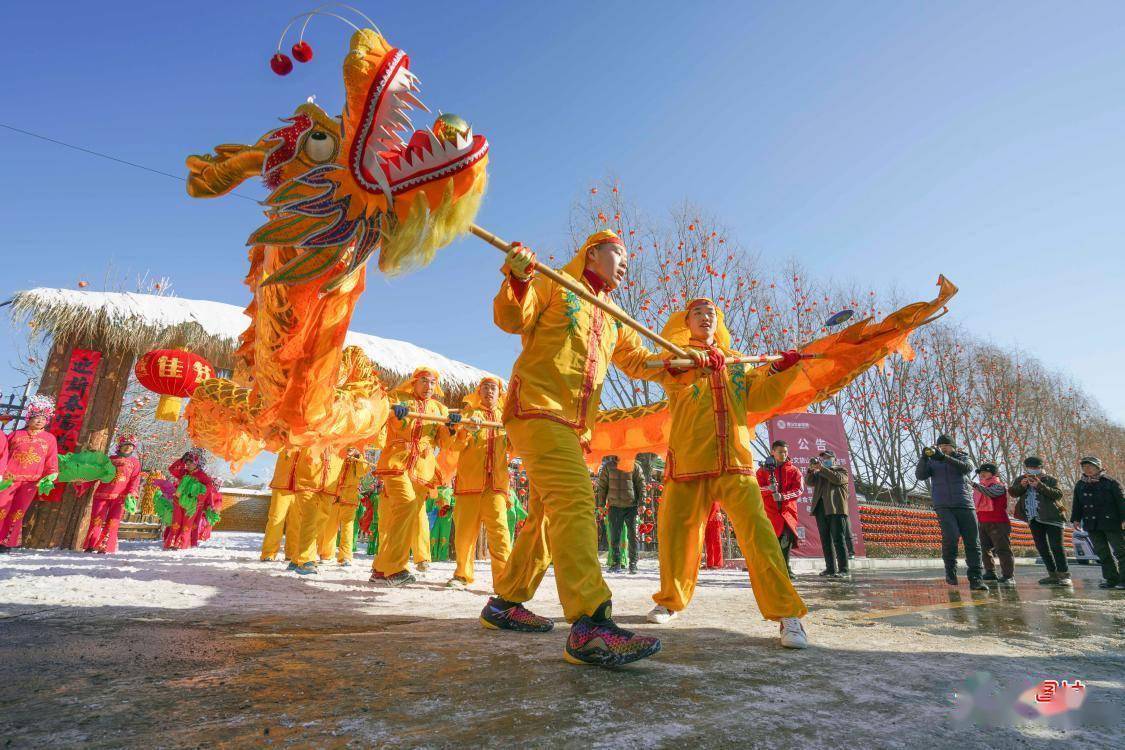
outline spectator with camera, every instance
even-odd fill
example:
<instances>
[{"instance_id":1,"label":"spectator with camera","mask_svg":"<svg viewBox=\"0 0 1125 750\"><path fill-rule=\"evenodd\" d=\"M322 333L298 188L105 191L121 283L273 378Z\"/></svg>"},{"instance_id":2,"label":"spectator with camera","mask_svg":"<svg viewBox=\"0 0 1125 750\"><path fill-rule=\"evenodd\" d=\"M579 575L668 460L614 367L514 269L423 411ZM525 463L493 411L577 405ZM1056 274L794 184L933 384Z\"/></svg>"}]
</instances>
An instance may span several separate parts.
<instances>
[{"instance_id":1,"label":"spectator with camera","mask_svg":"<svg viewBox=\"0 0 1125 750\"><path fill-rule=\"evenodd\" d=\"M1103 581L1099 583L1099 588L1107 589L1118 588L1125 589L1125 503L1125 498L1119 481L1106 475L1100 460L1094 456L1085 456L1080 461L1082 476L1074 487L1072 511L1070 521L1088 533L1102 568Z\"/></svg>"},{"instance_id":2,"label":"spectator with camera","mask_svg":"<svg viewBox=\"0 0 1125 750\"><path fill-rule=\"evenodd\" d=\"M1013 482L1008 491L1017 501L1014 513L1017 518L1028 522L1037 550L1049 574L1037 582L1041 585L1071 586L1072 583L1063 542L1063 530L1065 515L1065 507L1062 501L1063 492L1059 487L1057 478L1044 472L1042 459L1036 456L1029 456L1023 461L1024 473Z\"/></svg>"},{"instance_id":3,"label":"spectator with camera","mask_svg":"<svg viewBox=\"0 0 1125 750\"><path fill-rule=\"evenodd\" d=\"M797 502L804 490L801 471L788 459L788 444L782 440L775 440L771 446L771 453L759 466L756 473L758 483L761 488L765 511L770 520L782 551L789 577L794 575L790 566L790 554L798 545L797 529L798 525Z\"/></svg>"},{"instance_id":4,"label":"spectator with camera","mask_svg":"<svg viewBox=\"0 0 1125 750\"><path fill-rule=\"evenodd\" d=\"M817 457L811 459L806 474L806 480L813 488L813 514L817 522L826 568L820 575L831 578L849 578L847 546L845 539L848 507L848 474L846 469L838 464L833 450L824 450Z\"/></svg>"},{"instance_id":5,"label":"spectator with camera","mask_svg":"<svg viewBox=\"0 0 1125 750\"><path fill-rule=\"evenodd\" d=\"M967 453L957 449L951 437L943 434L938 437L935 447L925 447L915 471L918 481L929 481L933 506L938 517L942 538L942 554L948 585L958 585L956 570L959 539L964 544L970 590L988 590L983 581L982 552L969 475L972 469Z\"/></svg>"},{"instance_id":6,"label":"spectator with camera","mask_svg":"<svg viewBox=\"0 0 1125 750\"><path fill-rule=\"evenodd\" d=\"M971 483L974 489L973 497L980 534L984 571L983 580L997 581L1001 584L1012 584L1014 575L1014 560L1010 543L1011 526L1007 508L1007 488L998 476L998 466L991 462L982 462L976 471L977 480ZM994 552L999 559L1001 572L998 579L995 569Z\"/></svg>"}]
</instances>

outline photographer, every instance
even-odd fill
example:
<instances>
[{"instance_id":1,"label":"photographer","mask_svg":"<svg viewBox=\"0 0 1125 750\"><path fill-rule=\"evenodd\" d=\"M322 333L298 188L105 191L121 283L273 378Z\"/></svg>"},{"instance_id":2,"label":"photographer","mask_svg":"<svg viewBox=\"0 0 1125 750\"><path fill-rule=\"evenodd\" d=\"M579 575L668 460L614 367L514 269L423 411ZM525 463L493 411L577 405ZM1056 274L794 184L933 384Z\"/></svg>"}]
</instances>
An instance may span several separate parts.
<instances>
[{"instance_id":1,"label":"photographer","mask_svg":"<svg viewBox=\"0 0 1125 750\"><path fill-rule=\"evenodd\" d=\"M834 451L821 451L818 458L811 459L805 480L813 487L813 513L817 522L826 568L820 575L831 578L849 578L847 547L845 539L848 504L848 473L843 467L836 464Z\"/></svg>"},{"instance_id":2,"label":"photographer","mask_svg":"<svg viewBox=\"0 0 1125 750\"><path fill-rule=\"evenodd\" d=\"M772 443L770 456L759 465L756 474L758 483L761 487L765 511L770 520L782 551L790 578L794 577L789 563L791 550L798 546L797 528L798 524L797 502L804 490L801 472L788 458L788 446L785 441L777 440Z\"/></svg>"},{"instance_id":3,"label":"photographer","mask_svg":"<svg viewBox=\"0 0 1125 750\"><path fill-rule=\"evenodd\" d=\"M947 584L955 586L959 582L956 574L958 541L963 539L970 590L988 590L982 581L982 553L969 476L972 469L966 452L957 450L952 439L944 434L938 437L935 447L924 448L916 470L916 478L920 481L929 480L933 507L938 517L942 538L942 555L945 567Z\"/></svg>"},{"instance_id":4,"label":"photographer","mask_svg":"<svg viewBox=\"0 0 1125 750\"><path fill-rule=\"evenodd\" d=\"M1102 567L1103 582L1099 583L1099 588L1110 589L1115 587L1125 589L1125 505L1121 483L1106 475L1099 458L1087 455L1080 460L1082 476L1074 488L1071 521L1088 533Z\"/></svg>"},{"instance_id":5,"label":"photographer","mask_svg":"<svg viewBox=\"0 0 1125 750\"><path fill-rule=\"evenodd\" d=\"M1018 477L1009 488L1009 494L1018 500L1014 511L1015 517L1028 522L1036 547L1049 575L1037 581L1041 585L1072 586L1063 541L1063 531L1065 508L1061 500L1063 493L1056 478L1044 472L1042 459L1036 456L1030 456L1024 460L1025 473Z\"/></svg>"},{"instance_id":6,"label":"photographer","mask_svg":"<svg viewBox=\"0 0 1125 750\"><path fill-rule=\"evenodd\" d=\"M983 462L976 471L977 480L972 483L974 490L973 495L980 532L985 573L983 580L997 580L1002 584L1013 584L1014 568L1014 560L1010 544L1011 527L1007 509L1007 488L997 475L998 467L992 462ZM993 556L994 550L1000 562L1001 576L997 578Z\"/></svg>"}]
</instances>

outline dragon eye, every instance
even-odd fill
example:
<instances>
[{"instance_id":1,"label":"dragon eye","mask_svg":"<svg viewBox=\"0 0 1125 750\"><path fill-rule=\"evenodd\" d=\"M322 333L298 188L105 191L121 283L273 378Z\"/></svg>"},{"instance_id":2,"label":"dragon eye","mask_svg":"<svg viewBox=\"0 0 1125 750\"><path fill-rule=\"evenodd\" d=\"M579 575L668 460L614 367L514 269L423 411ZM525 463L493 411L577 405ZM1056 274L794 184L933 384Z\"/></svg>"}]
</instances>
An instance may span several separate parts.
<instances>
[{"instance_id":1,"label":"dragon eye","mask_svg":"<svg viewBox=\"0 0 1125 750\"><path fill-rule=\"evenodd\" d=\"M337 152L337 142L333 136L323 131L316 130L311 132L306 139L303 148L304 152L309 159L317 163L324 163L334 158Z\"/></svg>"}]
</instances>

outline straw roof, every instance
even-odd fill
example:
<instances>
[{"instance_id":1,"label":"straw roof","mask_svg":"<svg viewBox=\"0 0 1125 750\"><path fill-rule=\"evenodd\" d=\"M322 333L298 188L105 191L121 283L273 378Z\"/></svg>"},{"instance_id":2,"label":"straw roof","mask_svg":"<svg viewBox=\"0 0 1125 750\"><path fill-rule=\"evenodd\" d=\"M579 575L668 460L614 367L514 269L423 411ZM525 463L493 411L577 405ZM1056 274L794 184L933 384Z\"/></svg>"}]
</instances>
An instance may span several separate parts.
<instances>
[{"instance_id":1,"label":"straw roof","mask_svg":"<svg viewBox=\"0 0 1125 750\"><path fill-rule=\"evenodd\" d=\"M138 356L154 348L185 348L207 358L219 369L229 369L238 338L248 325L248 319L241 307L212 301L129 293L100 292L52 288L37 288L15 293L11 301L13 319L29 321L35 335L73 341L96 340L106 351ZM393 384L423 365L434 368L442 374L443 387L449 397L458 398L491 373L407 342L349 331L345 344L360 346L373 361L388 384Z\"/></svg>"}]
</instances>

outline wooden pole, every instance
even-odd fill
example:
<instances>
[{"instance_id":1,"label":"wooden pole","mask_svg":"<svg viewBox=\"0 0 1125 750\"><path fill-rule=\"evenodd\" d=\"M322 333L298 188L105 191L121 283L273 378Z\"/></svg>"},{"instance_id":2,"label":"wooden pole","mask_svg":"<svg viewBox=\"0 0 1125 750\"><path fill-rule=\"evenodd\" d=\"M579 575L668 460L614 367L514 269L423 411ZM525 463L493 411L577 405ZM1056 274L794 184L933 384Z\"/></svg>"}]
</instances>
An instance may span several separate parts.
<instances>
[{"instance_id":1,"label":"wooden pole","mask_svg":"<svg viewBox=\"0 0 1125 750\"><path fill-rule=\"evenodd\" d=\"M727 365L738 364L758 364L783 360L783 355L750 355L741 357L728 357L725 361ZM659 369L667 366L676 369L690 369L698 366L692 359L671 359L667 361L661 360L649 360L646 364L647 369ZM801 354L801 359L816 359L823 358L824 354Z\"/></svg>"},{"instance_id":2,"label":"wooden pole","mask_svg":"<svg viewBox=\"0 0 1125 750\"><path fill-rule=\"evenodd\" d=\"M456 426L503 429L503 423L488 421L474 421L470 419L462 419ZM439 416L414 412L408 412L408 417L418 419L422 421L433 422L448 423L448 418Z\"/></svg>"},{"instance_id":3,"label":"wooden pole","mask_svg":"<svg viewBox=\"0 0 1125 750\"><path fill-rule=\"evenodd\" d=\"M689 353L632 318L613 302L601 299L590 293L579 283L543 264L536 264L536 271L544 275L610 315L622 323L681 358L689 358ZM505 253L511 252L513 245L477 225L472 225L469 232Z\"/></svg>"}]
</instances>

